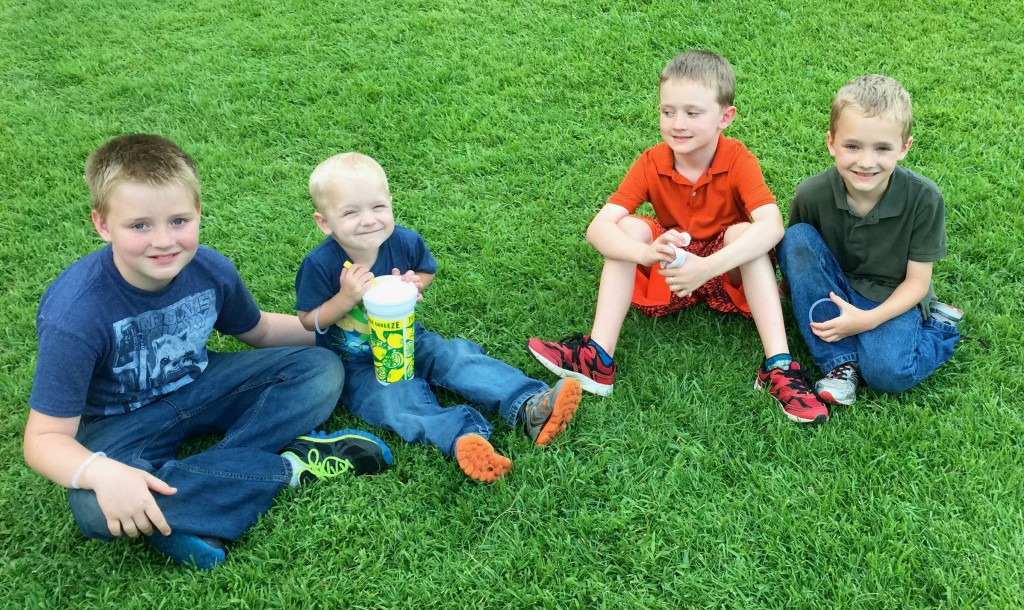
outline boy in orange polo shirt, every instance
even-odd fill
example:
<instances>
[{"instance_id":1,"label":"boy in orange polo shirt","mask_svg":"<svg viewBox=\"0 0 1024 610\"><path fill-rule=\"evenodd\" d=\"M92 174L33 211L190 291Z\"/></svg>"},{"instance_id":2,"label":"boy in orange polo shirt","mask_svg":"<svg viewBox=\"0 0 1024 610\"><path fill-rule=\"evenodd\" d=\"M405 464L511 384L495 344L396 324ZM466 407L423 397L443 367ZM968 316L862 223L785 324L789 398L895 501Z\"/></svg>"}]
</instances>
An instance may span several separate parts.
<instances>
[{"instance_id":1,"label":"boy in orange polo shirt","mask_svg":"<svg viewBox=\"0 0 1024 610\"><path fill-rule=\"evenodd\" d=\"M765 183L757 159L743 144L720 133L735 119L734 95L735 77L729 61L717 54L696 49L677 56L662 71L660 82L660 127L664 141L642 153L587 229L587 240L605 257L592 332L553 342L532 338L526 344L531 354L556 375L579 379L584 390L606 397L612 391L616 367L613 356L624 318L631 304L648 316L662 316L703 301L714 310L753 318L767 357L759 368L756 387L766 387L792 421L818 424L828 420L828 410L810 389L801 368L789 354L771 249L781 240L785 229L775 198ZM655 218L631 215L644 202L652 203Z\"/></svg>"}]
</instances>

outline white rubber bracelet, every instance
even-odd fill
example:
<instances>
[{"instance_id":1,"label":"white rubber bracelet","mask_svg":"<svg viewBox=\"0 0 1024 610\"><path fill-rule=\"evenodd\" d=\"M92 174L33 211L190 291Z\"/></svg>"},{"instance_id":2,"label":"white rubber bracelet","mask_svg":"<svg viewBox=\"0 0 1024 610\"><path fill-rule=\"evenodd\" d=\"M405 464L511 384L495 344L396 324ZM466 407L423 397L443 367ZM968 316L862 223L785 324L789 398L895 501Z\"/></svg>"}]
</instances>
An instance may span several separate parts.
<instances>
[{"instance_id":1,"label":"white rubber bracelet","mask_svg":"<svg viewBox=\"0 0 1024 610\"><path fill-rule=\"evenodd\" d=\"M319 319L320 307L318 306L315 311L314 322L316 330L319 335L323 335L327 333L329 329L321 329L319 325Z\"/></svg>"},{"instance_id":2,"label":"white rubber bracelet","mask_svg":"<svg viewBox=\"0 0 1024 610\"><path fill-rule=\"evenodd\" d=\"M85 459L75 472L71 480L71 489L81 489L78 483L78 479L88 465L92 463L97 457L106 457L105 452L95 452Z\"/></svg>"},{"instance_id":3,"label":"white rubber bracelet","mask_svg":"<svg viewBox=\"0 0 1024 610\"><path fill-rule=\"evenodd\" d=\"M809 322L814 322L813 316L813 312L818 305L825 303L831 303L831 298L823 298L814 302L810 307L808 313L808 318Z\"/></svg>"}]
</instances>

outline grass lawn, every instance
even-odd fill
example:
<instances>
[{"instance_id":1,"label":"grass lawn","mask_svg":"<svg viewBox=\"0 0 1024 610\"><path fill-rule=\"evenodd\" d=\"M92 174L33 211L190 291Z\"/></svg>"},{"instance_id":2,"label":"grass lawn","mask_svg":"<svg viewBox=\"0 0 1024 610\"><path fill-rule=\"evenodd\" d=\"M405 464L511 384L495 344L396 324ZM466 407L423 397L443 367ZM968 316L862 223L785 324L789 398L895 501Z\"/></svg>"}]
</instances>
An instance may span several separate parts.
<instances>
[{"instance_id":1,"label":"grass lawn","mask_svg":"<svg viewBox=\"0 0 1024 610\"><path fill-rule=\"evenodd\" d=\"M114 2L0 0L0 320L0 397L0 608L476 608L1018 608L1024 605L1024 453L1021 448L1024 352L1022 172L1024 74L1019 2L899 1L856 3L809 0L672 2L435 0ZM378 431L396 449L396 467L382 476L288 490L212 574L177 568L137 539L105 544L82 538L69 515L64 491L26 468L20 452L36 355L34 315L41 294L65 266L101 245L88 219L90 203L82 172L86 154L113 135L145 131L168 136L197 158L204 183L202 242L232 257L264 310L291 312L297 264L320 239L305 186L317 162L342 149L371 153L389 173L398 221L423 233L441 266L417 316L436 332L471 339L534 377L553 380L522 348L529 335L556 338L589 329L602 258L583 240L585 227L640 151L657 142L657 73L674 54L695 46L722 52L736 69L738 119L727 131L754 151L784 212L799 181L830 166L824 139L831 96L849 77L878 71L900 79L914 98L914 145L904 164L936 180L946 198L950 255L934 266L939 297L967 311L963 332L988 339L990 350L968 340L932 378L900 397L868 392L821 428L789 424L768 396L751 388L761 354L753 323L700 308L656 321L630 313L618 348L621 374L612 398L587 397L569 432L539 451L522 434L501 429L492 440L515 464L510 477L492 486L470 482L436 450ZM360 426L340 408L327 428ZM243 349L234 339L218 337L215 349ZM808 360L795 329L790 331L794 352Z\"/></svg>"}]
</instances>

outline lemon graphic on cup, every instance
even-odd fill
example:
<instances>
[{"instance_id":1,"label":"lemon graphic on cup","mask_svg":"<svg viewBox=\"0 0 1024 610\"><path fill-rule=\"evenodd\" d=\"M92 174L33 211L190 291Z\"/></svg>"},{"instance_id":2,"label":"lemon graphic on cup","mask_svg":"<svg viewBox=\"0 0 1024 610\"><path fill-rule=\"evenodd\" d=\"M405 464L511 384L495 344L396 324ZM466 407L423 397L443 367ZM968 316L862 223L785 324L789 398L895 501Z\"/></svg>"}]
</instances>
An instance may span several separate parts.
<instances>
[{"instance_id":1,"label":"lemon graphic on cup","mask_svg":"<svg viewBox=\"0 0 1024 610\"><path fill-rule=\"evenodd\" d=\"M377 380L382 383L391 383L413 378L413 355L415 336L415 306L418 293L417 287L398 276L376 276L374 284L364 296L363 301L369 324L374 365Z\"/></svg>"}]
</instances>

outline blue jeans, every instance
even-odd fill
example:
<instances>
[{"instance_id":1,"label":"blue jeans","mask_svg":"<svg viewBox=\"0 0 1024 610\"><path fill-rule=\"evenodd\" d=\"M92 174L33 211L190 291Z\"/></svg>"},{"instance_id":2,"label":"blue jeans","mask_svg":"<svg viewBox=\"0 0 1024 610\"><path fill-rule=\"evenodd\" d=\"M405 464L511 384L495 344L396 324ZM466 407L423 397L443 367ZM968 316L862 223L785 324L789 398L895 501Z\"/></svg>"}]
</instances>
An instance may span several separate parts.
<instances>
[{"instance_id":1,"label":"blue jeans","mask_svg":"<svg viewBox=\"0 0 1024 610\"><path fill-rule=\"evenodd\" d=\"M892 393L905 391L923 380L949 359L960 336L956 326L932 319L923 319L920 309L916 307L868 331L831 343L823 341L813 334L809 322L821 322L839 316L839 308L829 301L817 303L823 299L827 300L830 291L862 310L870 310L881 304L863 297L853 289L833 255L815 229L808 224L797 224L788 228L776 251L781 270L788 283L796 321L816 365L824 373L845 362L857 362L865 384L874 389Z\"/></svg>"},{"instance_id":2,"label":"blue jeans","mask_svg":"<svg viewBox=\"0 0 1024 610\"><path fill-rule=\"evenodd\" d=\"M408 442L418 442L435 446L447 456L452 456L456 439L464 434L474 433L488 439L494 428L478 410L466 404L446 408L441 406L433 392L434 387L443 388L461 396L484 411L497 412L509 426L514 427L523 404L528 398L549 388L545 383L527 377L519 370L505 363L485 355L479 346L465 339L448 340L416 323L415 334L415 378L382 386L376 379L370 356L345 362L346 378L341 400L355 416L373 425L392 430Z\"/></svg>"},{"instance_id":3,"label":"blue jeans","mask_svg":"<svg viewBox=\"0 0 1024 610\"><path fill-rule=\"evenodd\" d=\"M173 532L231 540L241 537L271 505L279 491L290 482L292 471L288 462L278 454L288 443L323 423L334 410L344 382L344 371L333 353L320 347L302 348L268 348L235 353L209 353L208 367L197 379L156 402L122 414L82 422L76 438L91 451L104 451L110 458L153 474L178 490L174 495L152 494ZM69 506L84 536L112 540L93 490L69 490ZM179 447L190 438L210 434L223 434L223 438L207 450L176 460Z\"/></svg>"}]
</instances>

